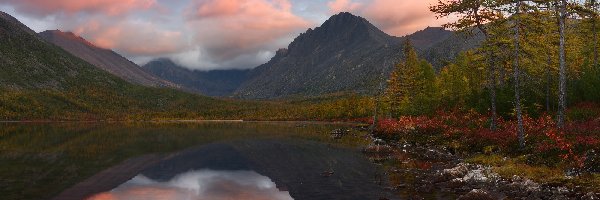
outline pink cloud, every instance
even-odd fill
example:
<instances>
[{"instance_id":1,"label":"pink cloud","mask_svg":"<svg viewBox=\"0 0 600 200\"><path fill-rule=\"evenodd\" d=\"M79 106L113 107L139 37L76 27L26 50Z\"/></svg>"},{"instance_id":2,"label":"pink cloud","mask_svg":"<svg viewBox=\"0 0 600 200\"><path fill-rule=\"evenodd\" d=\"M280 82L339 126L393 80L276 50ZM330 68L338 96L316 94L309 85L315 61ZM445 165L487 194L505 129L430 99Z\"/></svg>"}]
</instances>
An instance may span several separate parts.
<instances>
[{"instance_id":1,"label":"pink cloud","mask_svg":"<svg viewBox=\"0 0 600 200\"><path fill-rule=\"evenodd\" d=\"M14 6L18 11L39 16L46 16L54 14L65 14L70 15L80 13L99 13L112 16L121 15L134 10L146 10L155 7L157 4L156 0L4 0L9 4Z\"/></svg>"},{"instance_id":2,"label":"pink cloud","mask_svg":"<svg viewBox=\"0 0 600 200\"><path fill-rule=\"evenodd\" d=\"M144 22L124 20L116 23L105 19L92 19L77 25L72 29L75 33L82 36L97 46L104 48L117 50L128 55L143 56L155 56L179 52L187 46L181 32L164 30L157 26L149 22Z\"/></svg>"},{"instance_id":3,"label":"pink cloud","mask_svg":"<svg viewBox=\"0 0 600 200\"><path fill-rule=\"evenodd\" d=\"M355 2L351 2L351 0L336 0L334 1L328 2L328 5L331 13L335 14L341 12L351 12L356 10L362 6L362 4Z\"/></svg>"},{"instance_id":4,"label":"pink cloud","mask_svg":"<svg viewBox=\"0 0 600 200\"><path fill-rule=\"evenodd\" d=\"M288 37L294 33L302 31L311 26L310 23L292 13L291 8L291 3L287 0L197 0L192 3L191 9L187 10L186 15L188 22L188 26L195 31L194 38L206 51L217 59L225 60L234 58L241 55L262 50L272 50L277 48L272 45L283 37Z\"/></svg>"},{"instance_id":5,"label":"pink cloud","mask_svg":"<svg viewBox=\"0 0 600 200\"><path fill-rule=\"evenodd\" d=\"M448 19L438 20L436 19L434 13L429 12L429 6L437 3L437 0L371 0L367 3L363 3L359 4L350 0L334 0L329 2L330 11L332 12L349 11L366 18L372 22L387 33L393 35L400 36L412 33L428 26L437 26L445 23Z\"/></svg>"}]
</instances>

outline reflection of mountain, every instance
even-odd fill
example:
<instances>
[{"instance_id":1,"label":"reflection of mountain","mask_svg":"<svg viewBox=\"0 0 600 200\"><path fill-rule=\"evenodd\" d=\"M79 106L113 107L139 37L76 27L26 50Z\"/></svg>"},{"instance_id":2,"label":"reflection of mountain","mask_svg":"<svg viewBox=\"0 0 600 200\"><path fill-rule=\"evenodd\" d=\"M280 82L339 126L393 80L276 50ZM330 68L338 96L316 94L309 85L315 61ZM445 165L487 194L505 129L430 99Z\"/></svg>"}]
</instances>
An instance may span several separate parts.
<instances>
[{"instance_id":1,"label":"reflection of mountain","mask_svg":"<svg viewBox=\"0 0 600 200\"><path fill-rule=\"evenodd\" d=\"M145 71L137 65L111 50L99 48L82 38L77 36L70 32L62 32L58 30L39 32L39 36L52 43L62 48L72 54L101 69L130 82L147 86L174 86L174 84L163 80Z\"/></svg>"},{"instance_id":2,"label":"reflection of mountain","mask_svg":"<svg viewBox=\"0 0 600 200\"><path fill-rule=\"evenodd\" d=\"M173 200L194 199L225 200L237 199L262 200L293 200L288 191L279 191L274 183L267 177L261 175L253 171L239 170L241 171L221 171L204 169L202 170L185 172L176 176L172 179L163 182L152 180L142 175L137 176L113 190L95 195L87 200L126 199L161 200L168 199Z\"/></svg>"},{"instance_id":3,"label":"reflection of mountain","mask_svg":"<svg viewBox=\"0 0 600 200\"><path fill-rule=\"evenodd\" d=\"M166 181L171 180L181 174L189 171L206 169L219 170L246 170L255 171L270 178L282 190L287 190L292 197L299 200L308 199L378 199L393 196L372 180L378 172L377 167L357 151L348 149L330 147L326 144L301 140L284 140L271 139L267 140L251 140L235 141L206 145L179 153L173 157L148 168L141 173L152 180ZM324 178L322 174L327 171L335 171L333 175Z\"/></svg>"},{"instance_id":4,"label":"reflection of mountain","mask_svg":"<svg viewBox=\"0 0 600 200\"><path fill-rule=\"evenodd\" d=\"M395 37L388 35L377 28L365 19L348 13L341 13L333 16L319 27L311 29L300 35L285 49L279 50L269 62L249 71L190 72L179 67L164 59L160 59L145 66L149 71L162 78L207 95L224 96L233 95L238 98L259 99L265 99L295 96L316 96L338 92L345 92L372 93L383 77L387 77L393 67L402 57L402 45L405 40L410 39L423 57L428 60L438 68L442 66L444 62L453 59L460 51L472 48L477 45L480 38L467 40L462 36L440 28L427 28L405 37Z\"/></svg>"}]
</instances>

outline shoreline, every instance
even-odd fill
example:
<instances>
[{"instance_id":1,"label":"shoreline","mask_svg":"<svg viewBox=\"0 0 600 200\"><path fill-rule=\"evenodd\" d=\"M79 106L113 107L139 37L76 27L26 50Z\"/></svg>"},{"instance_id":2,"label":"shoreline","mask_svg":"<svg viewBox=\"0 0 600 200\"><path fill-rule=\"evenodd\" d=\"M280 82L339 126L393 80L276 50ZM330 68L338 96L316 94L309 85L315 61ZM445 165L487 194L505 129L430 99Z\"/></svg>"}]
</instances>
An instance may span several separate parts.
<instances>
[{"instance_id":1,"label":"shoreline","mask_svg":"<svg viewBox=\"0 0 600 200\"><path fill-rule=\"evenodd\" d=\"M347 121L320 121L298 120L292 120L288 121L282 120L267 120L263 121L259 120L243 120L238 120L153 120L133 121L121 120L109 121L103 120L81 121L63 121L41 120L34 120L12 121L0 121L0 124L33 124L38 123L42 124L63 123L290 123L321 124L346 124L351 125L362 124L366 123Z\"/></svg>"}]
</instances>

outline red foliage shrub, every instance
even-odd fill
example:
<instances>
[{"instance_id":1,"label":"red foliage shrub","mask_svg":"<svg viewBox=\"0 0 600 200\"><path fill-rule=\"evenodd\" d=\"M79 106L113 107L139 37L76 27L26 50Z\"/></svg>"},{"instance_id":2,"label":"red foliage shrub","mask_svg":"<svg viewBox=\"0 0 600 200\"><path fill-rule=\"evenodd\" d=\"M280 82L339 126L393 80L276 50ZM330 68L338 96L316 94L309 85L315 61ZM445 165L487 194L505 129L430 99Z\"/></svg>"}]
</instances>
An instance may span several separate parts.
<instances>
[{"instance_id":1,"label":"red foliage shrub","mask_svg":"<svg viewBox=\"0 0 600 200\"><path fill-rule=\"evenodd\" d=\"M380 120L377 126L379 132L387 135L404 134L439 134L443 137L455 138L469 146L478 147L490 145L495 145L506 151L511 151L516 147L517 141L517 132L518 124L516 120L509 120L497 119L497 130L493 131L489 129L489 117L478 113L474 111L462 112L455 111L451 112L439 111L433 117L422 116L414 117L408 116L404 116L397 119L388 119ZM559 156L563 159L576 161L583 164L583 154L590 149L598 148L600 144L600 119L579 122L579 121L570 122L564 129L560 130L556 128L556 123L551 115L544 115L538 118L534 118L527 116L523 116L524 128L526 135L527 144L534 153L559 152Z\"/></svg>"}]
</instances>

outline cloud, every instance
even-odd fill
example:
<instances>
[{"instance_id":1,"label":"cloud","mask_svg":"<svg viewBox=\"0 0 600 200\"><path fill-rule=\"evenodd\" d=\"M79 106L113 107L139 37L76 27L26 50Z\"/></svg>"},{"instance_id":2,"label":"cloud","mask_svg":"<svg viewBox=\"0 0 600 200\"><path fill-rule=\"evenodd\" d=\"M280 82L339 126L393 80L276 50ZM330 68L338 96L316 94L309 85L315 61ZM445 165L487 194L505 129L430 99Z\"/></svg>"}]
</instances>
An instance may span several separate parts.
<instances>
[{"instance_id":1,"label":"cloud","mask_svg":"<svg viewBox=\"0 0 600 200\"><path fill-rule=\"evenodd\" d=\"M156 0L3 0L9 4L15 6L18 11L43 17L55 14L61 14L72 15L80 13L98 13L111 16L122 15L135 10L146 10L157 6Z\"/></svg>"},{"instance_id":2,"label":"cloud","mask_svg":"<svg viewBox=\"0 0 600 200\"><path fill-rule=\"evenodd\" d=\"M334 0L329 2L330 12L336 12L349 11L364 17L389 34L400 36L409 34L429 26L434 26L443 24L445 21L436 19L434 13L429 11L429 6L435 4L437 0L369 0L366 2L361 2L349 0Z\"/></svg>"},{"instance_id":3,"label":"cloud","mask_svg":"<svg viewBox=\"0 0 600 200\"><path fill-rule=\"evenodd\" d=\"M211 58L214 63L226 62L246 57L253 57L258 58L259 52L272 51L287 45L290 36L297 34L311 26L310 23L292 13L290 1L284 0L195 0L190 7L185 13L186 23L189 28L193 33L192 37L194 42L200 45L207 58ZM255 66L229 66L235 68L247 68Z\"/></svg>"},{"instance_id":4,"label":"cloud","mask_svg":"<svg viewBox=\"0 0 600 200\"><path fill-rule=\"evenodd\" d=\"M55 29L74 32L99 47L115 50L131 58L136 57L158 56L183 51L188 45L188 41L180 30L169 30L165 24L171 23L171 21L152 20L163 16L165 12L164 7L158 5L157 0L54 0L50 1L42 0L4 0L1 4L6 5L36 27L35 19L41 23L52 23ZM157 9L153 18L139 16L140 10Z\"/></svg>"},{"instance_id":5,"label":"cloud","mask_svg":"<svg viewBox=\"0 0 600 200\"><path fill-rule=\"evenodd\" d=\"M357 2L351 2L351 0L337 0L329 2L328 1L328 6L330 10L330 13L335 14L336 14L340 12L351 12L356 10L361 7L362 7L362 4Z\"/></svg>"},{"instance_id":6,"label":"cloud","mask_svg":"<svg viewBox=\"0 0 600 200\"><path fill-rule=\"evenodd\" d=\"M202 170L189 172L176 176L171 180L164 182L159 182L149 179L143 175L139 175L115 189L111 191L95 195L87 200L167 200L184 200L207 199L216 200L239 199L285 200L292 200L289 192L279 191L274 184L269 178L252 171L223 171Z\"/></svg>"},{"instance_id":7,"label":"cloud","mask_svg":"<svg viewBox=\"0 0 600 200\"><path fill-rule=\"evenodd\" d=\"M70 28L77 34L82 36L94 44L100 47L110 49L115 49L124 54L135 56L157 56L179 52L186 49L188 44L181 31L175 31L165 30L161 27L153 23L147 21L133 20L128 19L119 21L114 21L104 18L93 18L95 19L86 20L75 25Z\"/></svg>"},{"instance_id":8,"label":"cloud","mask_svg":"<svg viewBox=\"0 0 600 200\"><path fill-rule=\"evenodd\" d=\"M346 11L365 17L378 27L392 35L405 35L429 26L440 25L444 21L436 21L433 14L429 12L428 7L435 0L316 0L312 1L296 0L119 0L0 0L1 8L17 16L38 31L45 29L58 29L75 32L100 47L113 49L139 64L160 57L168 57L189 68L206 70L215 69L251 68L267 62L274 54L275 50L286 46L300 33L323 22L330 14Z\"/></svg>"}]
</instances>

